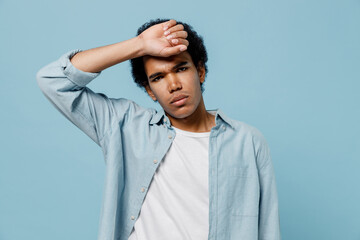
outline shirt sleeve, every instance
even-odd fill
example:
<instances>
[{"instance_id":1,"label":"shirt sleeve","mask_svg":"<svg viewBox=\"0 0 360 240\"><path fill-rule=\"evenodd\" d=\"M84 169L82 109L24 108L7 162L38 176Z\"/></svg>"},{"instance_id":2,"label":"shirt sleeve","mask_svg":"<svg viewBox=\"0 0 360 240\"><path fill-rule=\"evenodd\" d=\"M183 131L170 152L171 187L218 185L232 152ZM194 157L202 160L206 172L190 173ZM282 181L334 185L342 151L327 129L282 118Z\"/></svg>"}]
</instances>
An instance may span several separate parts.
<instances>
[{"instance_id":1,"label":"shirt sleeve","mask_svg":"<svg viewBox=\"0 0 360 240\"><path fill-rule=\"evenodd\" d=\"M280 225L279 211L278 202L278 197L276 183L275 174L270 154L270 150L266 140L262 134L257 130L256 139L257 150L256 153L256 159L258 166L259 171L260 193L259 209L258 236L258 240L281 240Z\"/></svg>"},{"instance_id":2,"label":"shirt sleeve","mask_svg":"<svg viewBox=\"0 0 360 240\"><path fill-rule=\"evenodd\" d=\"M101 93L96 93L89 89L86 85L98 76L101 72L94 73L84 72L74 67L70 61L71 57L82 50L77 49L68 52L55 61L45 66L38 71L36 76L37 82L41 90L47 99L69 120L91 138L94 142L100 146L103 138L111 128L111 126L115 119L120 118L119 114L125 115L126 111L128 111L130 106L130 101L126 99L112 99ZM114 102L120 106L121 112L116 112L114 106Z\"/></svg>"}]
</instances>

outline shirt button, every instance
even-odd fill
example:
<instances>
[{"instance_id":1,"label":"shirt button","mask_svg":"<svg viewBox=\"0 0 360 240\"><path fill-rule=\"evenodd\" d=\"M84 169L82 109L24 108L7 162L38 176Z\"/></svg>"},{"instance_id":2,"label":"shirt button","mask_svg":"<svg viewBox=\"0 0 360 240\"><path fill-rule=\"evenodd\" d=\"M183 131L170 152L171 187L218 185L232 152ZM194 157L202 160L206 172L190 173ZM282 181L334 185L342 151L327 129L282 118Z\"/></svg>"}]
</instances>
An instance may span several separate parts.
<instances>
[{"instance_id":1,"label":"shirt button","mask_svg":"<svg viewBox=\"0 0 360 240\"><path fill-rule=\"evenodd\" d=\"M156 159L153 160L153 161L155 165L158 161Z\"/></svg>"},{"instance_id":2,"label":"shirt button","mask_svg":"<svg viewBox=\"0 0 360 240\"><path fill-rule=\"evenodd\" d=\"M141 190L141 192L144 192L145 190L146 189L142 187Z\"/></svg>"},{"instance_id":3,"label":"shirt button","mask_svg":"<svg viewBox=\"0 0 360 240\"><path fill-rule=\"evenodd\" d=\"M171 139L173 137L170 135L168 135L168 138Z\"/></svg>"},{"instance_id":4,"label":"shirt button","mask_svg":"<svg viewBox=\"0 0 360 240\"><path fill-rule=\"evenodd\" d=\"M222 127L224 131L226 128L225 126Z\"/></svg>"},{"instance_id":5,"label":"shirt button","mask_svg":"<svg viewBox=\"0 0 360 240\"><path fill-rule=\"evenodd\" d=\"M163 125L164 129L166 126L164 123Z\"/></svg>"},{"instance_id":6,"label":"shirt button","mask_svg":"<svg viewBox=\"0 0 360 240\"><path fill-rule=\"evenodd\" d=\"M133 216L131 216L131 220L134 220L136 218Z\"/></svg>"}]
</instances>

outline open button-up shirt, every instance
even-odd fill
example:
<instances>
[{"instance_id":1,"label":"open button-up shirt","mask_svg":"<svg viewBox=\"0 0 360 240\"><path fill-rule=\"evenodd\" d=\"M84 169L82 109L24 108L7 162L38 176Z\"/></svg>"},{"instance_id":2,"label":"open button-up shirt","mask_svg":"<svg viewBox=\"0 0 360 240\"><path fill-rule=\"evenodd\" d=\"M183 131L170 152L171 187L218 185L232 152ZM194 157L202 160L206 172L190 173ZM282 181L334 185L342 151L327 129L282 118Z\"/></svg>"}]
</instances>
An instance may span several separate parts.
<instances>
[{"instance_id":1,"label":"open button-up shirt","mask_svg":"<svg viewBox=\"0 0 360 240\"><path fill-rule=\"evenodd\" d=\"M104 192L98 239L103 240L127 240L139 215L142 204L155 172L172 143L176 133L163 109L158 111L151 108L145 108L128 99L122 98L110 98L101 93L95 93L90 89L86 85L101 73L84 72L74 67L70 61L71 57L81 50L77 49L68 52L55 61L45 66L39 70L36 77L39 87L49 101L69 120L79 128L101 147L105 161L106 169ZM209 181L209 240L281 240L277 191L273 166L268 145L264 137L259 130L243 122L232 119L227 116L219 109L214 109L216 126L211 129L209 144Z\"/></svg>"}]
</instances>

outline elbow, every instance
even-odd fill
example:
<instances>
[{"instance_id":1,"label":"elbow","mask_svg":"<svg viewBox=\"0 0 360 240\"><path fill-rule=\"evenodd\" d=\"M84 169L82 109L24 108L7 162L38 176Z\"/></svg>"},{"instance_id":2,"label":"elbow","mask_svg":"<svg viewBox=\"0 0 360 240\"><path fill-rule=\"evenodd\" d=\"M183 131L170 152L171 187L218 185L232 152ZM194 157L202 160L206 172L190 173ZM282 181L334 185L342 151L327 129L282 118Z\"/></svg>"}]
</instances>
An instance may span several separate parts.
<instances>
[{"instance_id":1,"label":"elbow","mask_svg":"<svg viewBox=\"0 0 360 240\"><path fill-rule=\"evenodd\" d=\"M48 91L52 88L51 85L53 85L55 79L60 77L62 76L61 71L58 66L54 65L54 63L51 63L47 65L38 70L38 71L36 74L36 80L39 87L43 92Z\"/></svg>"},{"instance_id":2,"label":"elbow","mask_svg":"<svg viewBox=\"0 0 360 240\"><path fill-rule=\"evenodd\" d=\"M45 68L41 68L36 74L36 80L39 87L42 91L44 90L45 86L45 78L44 71L43 69Z\"/></svg>"},{"instance_id":3,"label":"elbow","mask_svg":"<svg viewBox=\"0 0 360 240\"><path fill-rule=\"evenodd\" d=\"M56 86L53 86L54 83L52 78L49 75L45 67L41 69L36 73L36 81L42 93L47 96L56 89L52 89Z\"/></svg>"}]
</instances>

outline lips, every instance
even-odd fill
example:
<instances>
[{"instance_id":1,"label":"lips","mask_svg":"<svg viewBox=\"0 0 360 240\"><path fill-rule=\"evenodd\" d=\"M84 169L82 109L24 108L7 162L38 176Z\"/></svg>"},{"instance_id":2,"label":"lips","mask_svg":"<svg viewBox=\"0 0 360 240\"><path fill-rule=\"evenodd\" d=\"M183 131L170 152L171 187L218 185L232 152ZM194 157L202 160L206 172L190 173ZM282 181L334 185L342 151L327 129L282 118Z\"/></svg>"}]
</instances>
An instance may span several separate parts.
<instances>
[{"instance_id":1,"label":"lips","mask_svg":"<svg viewBox=\"0 0 360 240\"><path fill-rule=\"evenodd\" d=\"M177 95L172 98L171 103L173 103L181 99L189 97L187 95L181 94L179 95Z\"/></svg>"},{"instance_id":2,"label":"lips","mask_svg":"<svg viewBox=\"0 0 360 240\"><path fill-rule=\"evenodd\" d=\"M177 107L181 107L181 106L185 105L188 98L189 97L184 97L182 98L181 98L178 100L171 103L173 105Z\"/></svg>"}]
</instances>

